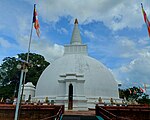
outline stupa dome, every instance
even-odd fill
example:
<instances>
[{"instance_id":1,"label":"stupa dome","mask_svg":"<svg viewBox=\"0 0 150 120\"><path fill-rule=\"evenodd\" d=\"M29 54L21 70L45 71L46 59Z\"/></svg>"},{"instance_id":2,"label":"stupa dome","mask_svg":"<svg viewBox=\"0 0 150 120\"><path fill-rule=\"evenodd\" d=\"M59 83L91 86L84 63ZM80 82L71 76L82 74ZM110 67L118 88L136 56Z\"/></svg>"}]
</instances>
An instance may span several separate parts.
<instances>
[{"instance_id":1,"label":"stupa dome","mask_svg":"<svg viewBox=\"0 0 150 120\"><path fill-rule=\"evenodd\" d=\"M78 24L77 19L74 26L74 28L70 45L66 45L64 46L65 48L64 55L53 62L46 68L40 77L37 83L35 97L41 99L47 97L52 100L52 99L61 104L62 103L68 106L70 105L66 103L71 99L75 102L79 101L77 105L76 103L72 103L72 107L78 107L83 105L79 105L79 103L84 103L85 101L84 106L90 107L90 101L92 104L96 101L97 102L99 97L106 99L108 99L112 98L117 99L119 98L118 91L118 85L109 69L105 67L102 63L93 58L89 56L88 57L87 49L87 45L82 44L82 43L78 27ZM72 90L70 90L70 85L72 86ZM71 96L72 94L72 98L67 97Z\"/></svg>"},{"instance_id":2,"label":"stupa dome","mask_svg":"<svg viewBox=\"0 0 150 120\"><path fill-rule=\"evenodd\" d=\"M62 57L53 62L50 66L47 67L41 76L38 82L36 89L36 96L47 96L58 95L59 92L62 92L62 94L65 94L65 89L60 91L59 90L58 80L62 80L60 79L66 76L67 73L68 77L67 79L69 82L69 76L74 76L74 79L79 76L83 76L84 80L85 80L84 87L84 95L88 96L92 96L111 97L118 97L117 90L117 83L114 79L113 75L111 73L103 64L96 60L86 55L78 54L68 54L70 55L65 55Z\"/></svg>"}]
</instances>

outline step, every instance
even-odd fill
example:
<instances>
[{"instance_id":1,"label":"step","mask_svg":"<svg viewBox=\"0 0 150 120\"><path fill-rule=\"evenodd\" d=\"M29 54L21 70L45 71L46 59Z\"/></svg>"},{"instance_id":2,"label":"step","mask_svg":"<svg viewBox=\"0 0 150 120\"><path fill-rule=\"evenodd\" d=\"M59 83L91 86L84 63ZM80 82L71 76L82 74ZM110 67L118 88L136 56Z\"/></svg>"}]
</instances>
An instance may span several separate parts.
<instances>
[{"instance_id":1,"label":"step","mask_svg":"<svg viewBox=\"0 0 150 120\"><path fill-rule=\"evenodd\" d=\"M62 120L98 120L96 116L91 116L77 115L63 115L63 116Z\"/></svg>"}]
</instances>

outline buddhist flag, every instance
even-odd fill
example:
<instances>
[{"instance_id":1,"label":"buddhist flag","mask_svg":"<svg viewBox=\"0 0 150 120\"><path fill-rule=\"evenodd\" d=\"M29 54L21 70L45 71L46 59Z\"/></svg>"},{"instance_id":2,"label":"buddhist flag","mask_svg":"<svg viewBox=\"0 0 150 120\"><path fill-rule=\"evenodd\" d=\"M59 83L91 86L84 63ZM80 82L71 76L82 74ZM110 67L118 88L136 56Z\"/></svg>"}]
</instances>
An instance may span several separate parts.
<instances>
[{"instance_id":1,"label":"buddhist flag","mask_svg":"<svg viewBox=\"0 0 150 120\"><path fill-rule=\"evenodd\" d=\"M128 89L130 94L132 94L132 91L129 89L131 88Z\"/></svg>"},{"instance_id":2,"label":"buddhist flag","mask_svg":"<svg viewBox=\"0 0 150 120\"><path fill-rule=\"evenodd\" d=\"M135 89L133 93L136 94L137 92Z\"/></svg>"},{"instance_id":3,"label":"buddhist flag","mask_svg":"<svg viewBox=\"0 0 150 120\"><path fill-rule=\"evenodd\" d=\"M150 38L150 23L147 16L146 12L144 10L142 3L141 4L142 10L144 18L144 20L146 24L148 30L149 36Z\"/></svg>"},{"instance_id":4,"label":"buddhist flag","mask_svg":"<svg viewBox=\"0 0 150 120\"><path fill-rule=\"evenodd\" d=\"M39 24L38 19L36 8L36 4L34 4L34 8L33 17L33 21L34 27L36 30L37 36L40 37L40 32L39 28L40 28Z\"/></svg>"},{"instance_id":5,"label":"buddhist flag","mask_svg":"<svg viewBox=\"0 0 150 120\"><path fill-rule=\"evenodd\" d=\"M145 93L144 89L140 87L139 90L140 88L140 92Z\"/></svg>"},{"instance_id":6,"label":"buddhist flag","mask_svg":"<svg viewBox=\"0 0 150 120\"><path fill-rule=\"evenodd\" d=\"M146 83L143 84L145 92L148 91L146 90L150 88L150 84L144 84Z\"/></svg>"},{"instance_id":7,"label":"buddhist flag","mask_svg":"<svg viewBox=\"0 0 150 120\"><path fill-rule=\"evenodd\" d=\"M147 90L146 85L146 84L144 82L144 89L146 93L146 88Z\"/></svg>"}]
</instances>

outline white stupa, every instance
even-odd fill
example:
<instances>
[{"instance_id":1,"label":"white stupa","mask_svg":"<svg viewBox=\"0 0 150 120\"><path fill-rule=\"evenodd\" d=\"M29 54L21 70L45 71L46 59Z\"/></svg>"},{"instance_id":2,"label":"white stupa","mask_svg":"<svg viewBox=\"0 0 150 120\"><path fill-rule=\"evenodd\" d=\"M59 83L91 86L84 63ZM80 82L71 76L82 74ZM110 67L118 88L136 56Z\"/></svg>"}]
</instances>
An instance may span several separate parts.
<instances>
[{"instance_id":1,"label":"white stupa","mask_svg":"<svg viewBox=\"0 0 150 120\"><path fill-rule=\"evenodd\" d=\"M71 40L70 45L65 45L64 48L64 55L60 58L56 60L47 67L42 74L39 79L36 88L35 99L39 100L44 101L47 96L51 102L51 100L55 100L55 104L64 104L66 109L80 110L84 110L90 108L94 108L96 103L97 103L99 98L101 97L104 102L108 102L111 98L115 99L119 99L118 89L118 85L113 76L111 72L101 63L95 59L91 57L88 56L87 49L87 45L83 44L81 39L80 34L78 27L78 22L76 18L75 22Z\"/></svg>"}]
</instances>

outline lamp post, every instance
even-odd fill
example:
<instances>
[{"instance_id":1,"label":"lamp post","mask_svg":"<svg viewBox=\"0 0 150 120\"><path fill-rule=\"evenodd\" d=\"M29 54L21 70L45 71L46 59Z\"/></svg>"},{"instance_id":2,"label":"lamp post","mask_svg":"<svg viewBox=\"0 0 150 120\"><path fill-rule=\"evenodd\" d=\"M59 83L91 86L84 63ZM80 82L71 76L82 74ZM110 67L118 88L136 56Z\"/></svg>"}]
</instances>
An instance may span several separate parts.
<instances>
[{"instance_id":1,"label":"lamp post","mask_svg":"<svg viewBox=\"0 0 150 120\"><path fill-rule=\"evenodd\" d=\"M17 86L19 82L20 81L16 81L14 93L14 99L16 97L17 87Z\"/></svg>"},{"instance_id":2,"label":"lamp post","mask_svg":"<svg viewBox=\"0 0 150 120\"><path fill-rule=\"evenodd\" d=\"M28 72L28 70L25 63L22 64L24 65L19 65L21 64L17 65L18 70L19 69L21 69L20 81L19 86L18 94L16 108L15 115L15 119L13 120L18 120L18 114L19 108L21 101L20 102L21 98L21 86L22 88L23 77L25 72Z\"/></svg>"},{"instance_id":3,"label":"lamp post","mask_svg":"<svg viewBox=\"0 0 150 120\"><path fill-rule=\"evenodd\" d=\"M28 50L27 59L25 62L24 61L22 66L20 65L16 66L21 69L20 81L18 94L18 98L16 107L15 116L14 120L18 120L18 113L20 105L20 103L21 101L24 88L25 78L26 78L26 74L28 71L27 67L30 65L29 62L29 55L30 51L31 41L32 36L33 26L34 22L32 20L32 23L30 35L29 43ZM34 21L36 18L36 13L35 6L37 5L34 4L33 19ZM22 83L23 84L22 91L21 89ZM22 61L21 59L20 61Z\"/></svg>"}]
</instances>

